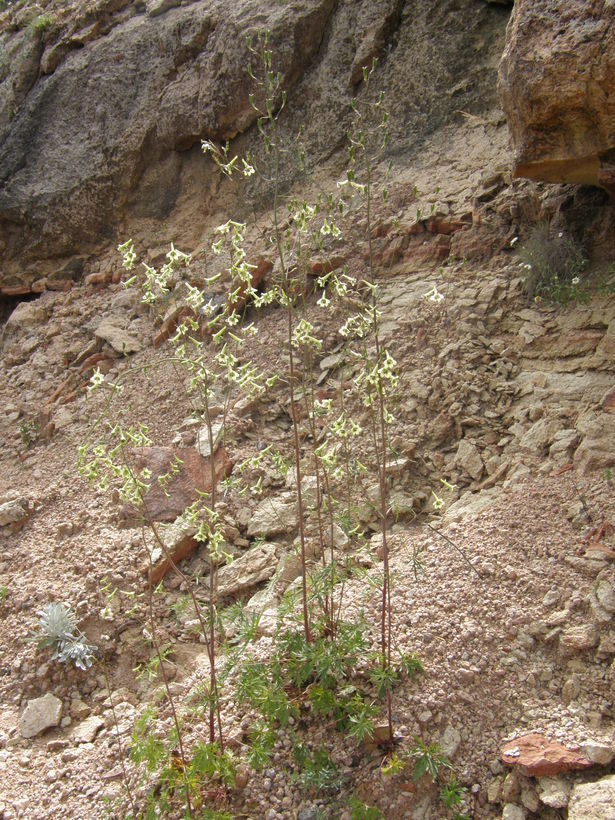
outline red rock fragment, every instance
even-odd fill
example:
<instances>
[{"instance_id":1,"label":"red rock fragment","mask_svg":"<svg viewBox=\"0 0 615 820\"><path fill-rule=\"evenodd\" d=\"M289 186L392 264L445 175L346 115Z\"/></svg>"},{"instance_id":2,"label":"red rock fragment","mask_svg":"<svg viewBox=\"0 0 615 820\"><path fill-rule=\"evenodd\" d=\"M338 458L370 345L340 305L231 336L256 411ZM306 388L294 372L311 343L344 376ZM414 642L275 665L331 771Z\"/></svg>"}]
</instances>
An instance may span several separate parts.
<instances>
[{"instance_id":1,"label":"red rock fragment","mask_svg":"<svg viewBox=\"0 0 615 820\"><path fill-rule=\"evenodd\" d=\"M156 585L165 577L174 564L176 565L191 554L197 548L198 543L193 536L186 536L175 544L168 551L168 557L165 555L150 571L148 577L149 583Z\"/></svg>"},{"instance_id":2,"label":"red rock fragment","mask_svg":"<svg viewBox=\"0 0 615 820\"><path fill-rule=\"evenodd\" d=\"M202 457L195 448L144 447L133 449L126 454L132 468L137 472L146 469L151 470L150 489L145 497L143 513L147 520L172 522L191 504L197 499L199 493L210 493L212 488L212 475L210 459ZM214 465L216 482L228 476L232 468L232 464L223 447L219 447L214 457ZM181 461L177 474L171 476L163 489L158 481L158 477L169 474L176 458ZM126 505L122 508L121 516L126 519L135 519L139 512L131 505Z\"/></svg>"},{"instance_id":3,"label":"red rock fragment","mask_svg":"<svg viewBox=\"0 0 615 820\"><path fill-rule=\"evenodd\" d=\"M309 269L309 276L318 277L339 269L343 267L347 262L347 258L343 256L333 256L325 258L312 260Z\"/></svg>"},{"instance_id":4,"label":"red rock fragment","mask_svg":"<svg viewBox=\"0 0 615 820\"><path fill-rule=\"evenodd\" d=\"M87 275L84 280L85 285L90 286L94 286L108 284L111 280L111 272L107 272L103 273L97 272L99 273L92 273Z\"/></svg>"},{"instance_id":5,"label":"red rock fragment","mask_svg":"<svg viewBox=\"0 0 615 820\"><path fill-rule=\"evenodd\" d=\"M5 286L0 289L0 293L2 296L9 297L25 295L31 293L31 287L24 285L17 285L13 286Z\"/></svg>"},{"instance_id":6,"label":"red rock fragment","mask_svg":"<svg viewBox=\"0 0 615 820\"><path fill-rule=\"evenodd\" d=\"M531 733L505 744L501 751L501 759L504 764L519 767L524 775L534 777L553 776L567 771L588 768L594 765L590 760L583 756L578 748L569 748L538 733Z\"/></svg>"},{"instance_id":7,"label":"red rock fragment","mask_svg":"<svg viewBox=\"0 0 615 820\"><path fill-rule=\"evenodd\" d=\"M73 286L73 281L68 279L48 279L46 283L46 288L51 291L68 292Z\"/></svg>"},{"instance_id":8,"label":"red rock fragment","mask_svg":"<svg viewBox=\"0 0 615 820\"><path fill-rule=\"evenodd\" d=\"M436 234L451 235L461 230L465 230L472 226L466 221L447 218L432 218L428 220L428 229L431 234Z\"/></svg>"},{"instance_id":9,"label":"red rock fragment","mask_svg":"<svg viewBox=\"0 0 615 820\"><path fill-rule=\"evenodd\" d=\"M270 259L260 256L256 263L256 267L252 270L251 279L252 285L255 289L262 283L266 276L273 268L273 264Z\"/></svg>"},{"instance_id":10,"label":"red rock fragment","mask_svg":"<svg viewBox=\"0 0 615 820\"><path fill-rule=\"evenodd\" d=\"M98 365L107 358L105 353L99 352L91 355L86 358L83 363L79 371L80 374L86 373L88 371Z\"/></svg>"}]
</instances>

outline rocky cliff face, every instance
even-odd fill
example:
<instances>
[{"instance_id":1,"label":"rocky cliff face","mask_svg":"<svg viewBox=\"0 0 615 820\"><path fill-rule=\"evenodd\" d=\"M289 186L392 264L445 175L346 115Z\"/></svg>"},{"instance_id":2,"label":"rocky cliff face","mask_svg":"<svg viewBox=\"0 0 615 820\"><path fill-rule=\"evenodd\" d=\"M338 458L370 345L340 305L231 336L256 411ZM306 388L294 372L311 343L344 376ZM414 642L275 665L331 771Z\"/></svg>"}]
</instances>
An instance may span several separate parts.
<instances>
[{"instance_id":1,"label":"rocky cliff face","mask_svg":"<svg viewBox=\"0 0 615 820\"><path fill-rule=\"evenodd\" d=\"M463 112L475 114L495 106L495 74L503 43L506 9L477 0L445 0L435 8L393 0L380 3L320 0L265 4L248 0L231 4L217 0L189 2L130 2L111 0L70 8L53 0L39 5L14 3L0 16L0 47L4 56L0 65L0 281L4 287L28 289L43 276L65 279L81 275L89 251L141 219L168 219L181 201L198 202L201 230L225 193L217 190L212 168L199 152L201 138L224 140L245 134L241 148L255 149L250 131L256 115L248 100L252 88L247 73L251 60L245 36L269 28L275 60L291 99L280 126L294 136L303 125L312 168L319 167L344 146L351 101L364 66L378 55L383 63L377 83L387 94L393 116L392 156L418 150L424 137ZM262 186L247 192L251 207L263 205ZM82 258L65 268L66 260L77 252ZM284 177L292 179L290 159Z\"/></svg>"},{"instance_id":2,"label":"rocky cliff face","mask_svg":"<svg viewBox=\"0 0 615 820\"><path fill-rule=\"evenodd\" d=\"M569 0L563 3L553 3L546 0L517 0L510 23L500 69L500 93L511 131L514 149L514 172L516 176L552 182L581 183L603 186L615 198L615 25L615 3L601 0Z\"/></svg>"}]
</instances>

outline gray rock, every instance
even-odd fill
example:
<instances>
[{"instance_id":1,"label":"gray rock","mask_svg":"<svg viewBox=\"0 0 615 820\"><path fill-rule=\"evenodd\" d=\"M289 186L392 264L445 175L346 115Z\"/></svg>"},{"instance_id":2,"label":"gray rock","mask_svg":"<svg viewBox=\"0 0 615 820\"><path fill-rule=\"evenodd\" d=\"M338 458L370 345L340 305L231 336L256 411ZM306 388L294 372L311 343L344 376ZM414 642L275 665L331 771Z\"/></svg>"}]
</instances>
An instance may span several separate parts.
<instances>
[{"instance_id":1,"label":"gray rock","mask_svg":"<svg viewBox=\"0 0 615 820\"><path fill-rule=\"evenodd\" d=\"M542 454L553 439L560 426L559 421L541 418L537 421L524 433L519 442L520 448L536 454Z\"/></svg>"},{"instance_id":2,"label":"gray rock","mask_svg":"<svg viewBox=\"0 0 615 820\"><path fill-rule=\"evenodd\" d=\"M599 413L580 419L577 426L584 434L584 438L575 452L573 461L575 469L582 473L611 467L615 461L615 415L607 413Z\"/></svg>"},{"instance_id":3,"label":"gray rock","mask_svg":"<svg viewBox=\"0 0 615 820\"><path fill-rule=\"evenodd\" d=\"M580 784L576 784L572 791L568 808L568 820L615 820L615 775L611 775L595 782Z\"/></svg>"},{"instance_id":4,"label":"gray rock","mask_svg":"<svg viewBox=\"0 0 615 820\"><path fill-rule=\"evenodd\" d=\"M511 803L517 800L520 794L520 785L516 771L507 772L502 785L502 800L507 803Z\"/></svg>"},{"instance_id":5,"label":"gray rock","mask_svg":"<svg viewBox=\"0 0 615 820\"><path fill-rule=\"evenodd\" d=\"M211 455L212 449L210 445L209 431L207 426L203 426L199 431L197 435L195 446L200 455L207 458ZM222 422L212 422L211 426L211 430L213 442L213 451L215 452L222 438L224 430L224 426Z\"/></svg>"},{"instance_id":6,"label":"gray rock","mask_svg":"<svg viewBox=\"0 0 615 820\"><path fill-rule=\"evenodd\" d=\"M442 735L440 742L440 746L446 757L452 760L455 756L461 742L461 735L458 729L454 726L447 726Z\"/></svg>"},{"instance_id":7,"label":"gray rock","mask_svg":"<svg viewBox=\"0 0 615 820\"><path fill-rule=\"evenodd\" d=\"M26 498L23 497L8 501L0 505L0 526L5 526L11 524L15 524L23 522L30 514L29 504Z\"/></svg>"},{"instance_id":8,"label":"gray rock","mask_svg":"<svg viewBox=\"0 0 615 820\"><path fill-rule=\"evenodd\" d=\"M605 580L599 579L597 582L595 592L597 599L601 607L609 613L615 613L615 590L612 584Z\"/></svg>"},{"instance_id":9,"label":"gray rock","mask_svg":"<svg viewBox=\"0 0 615 820\"><path fill-rule=\"evenodd\" d=\"M599 640L599 632L593 624L585 624L578 626L570 627L561 634L560 639L560 651L565 655L569 655L585 651L591 649L597 645Z\"/></svg>"},{"instance_id":10,"label":"gray rock","mask_svg":"<svg viewBox=\"0 0 615 820\"><path fill-rule=\"evenodd\" d=\"M453 522L461 521L467 516L478 514L492 505L501 492L500 488L496 487L484 490L478 493L467 493L449 507L446 511L443 517L443 524L448 525Z\"/></svg>"},{"instance_id":11,"label":"gray rock","mask_svg":"<svg viewBox=\"0 0 615 820\"><path fill-rule=\"evenodd\" d=\"M121 320L110 317L103 320L97 327L95 331L95 336L98 340L106 342L118 353L125 355L138 352L142 347L140 342L120 325Z\"/></svg>"},{"instance_id":12,"label":"gray rock","mask_svg":"<svg viewBox=\"0 0 615 820\"><path fill-rule=\"evenodd\" d=\"M600 765L609 765L615 758L615 744L595 741L589 741L581 745L581 751L591 761Z\"/></svg>"},{"instance_id":13,"label":"gray rock","mask_svg":"<svg viewBox=\"0 0 615 820\"><path fill-rule=\"evenodd\" d=\"M97 734L105 724L104 720L100 717L96 715L91 715L84 720L75 727L72 732L73 740L77 743L89 743L93 742Z\"/></svg>"},{"instance_id":14,"label":"gray rock","mask_svg":"<svg viewBox=\"0 0 615 820\"><path fill-rule=\"evenodd\" d=\"M59 726L62 712L62 701L50 693L48 693L41 697L28 701L27 705L19 720L19 732L23 738L32 738L49 728Z\"/></svg>"},{"instance_id":15,"label":"gray rock","mask_svg":"<svg viewBox=\"0 0 615 820\"><path fill-rule=\"evenodd\" d=\"M220 596L228 596L249 588L272 577L276 570L278 562L275 544L263 543L251 549L230 564L221 568L218 572L218 592Z\"/></svg>"},{"instance_id":16,"label":"gray rock","mask_svg":"<svg viewBox=\"0 0 615 820\"><path fill-rule=\"evenodd\" d=\"M248 524L248 536L271 536L282 533L291 532L297 526L297 511L295 498L293 494L284 494L277 497L265 498L256 508Z\"/></svg>"},{"instance_id":17,"label":"gray rock","mask_svg":"<svg viewBox=\"0 0 615 820\"><path fill-rule=\"evenodd\" d=\"M579 678L577 674L573 674L570 678L567 679L562 688L562 699L563 703L568 704L577 699L581 690Z\"/></svg>"},{"instance_id":18,"label":"gray rock","mask_svg":"<svg viewBox=\"0 0 615 820\"><path fill-rule=\"evenodd\" d=\"M567 780L562 777L543 777L539 779L540 791L540 800L543 804L552 808L563 808L567 807L570 799L572 784Z\"/></svg>"},{"instance_id":19,"label":"gray rock","mask_svg":"<svg viewBox=\"0 0 615 820\"><path fill-rule=\"evenodd\" d=\"M501 775L498 775L490 782L487 791L487 798L489 803L501 803L501 794L503 778Z\"/></svg>"},{"instance_id":20,"label":"gray rock","mask_svg":"<svg viewBox=\"0 0 615 820\"><path fill-rule=\"evenodd\" d=\"M108 23L109 12L101 6L104 35L82 40L80 50L73 47L80 34L71 26L44 61L49 75L39 80L40 34L30 42L26 34L15 35L7 44L8 64L20 73L18 99L4 94L18 78L11 75L2 85L0 116L0 214L10 214L16 230L24 229L22 246L38 247L44 254L69 253L87 241L98 241L123 207L139 203L136 215L163 218L174 205L180 188L180 159L175 149L188 149L204 136L223 141L243 131L257 118L248 98L253 89L246 75L251 59L245 35L269 28L284 89L290 92L321 45L324 28L334 7L334 0L309 0L296 4L227 3L222 0L202 0L174 9L170 0L149 0L146 14L135 13L134 6Z\"/></svg>"},{"instance_id":21,"label":"gray rock","mask_svg":"<svg viewBox=\"0 0 615 820\"><path fill-rule=\"evenodd\" d=\"M526 812L525 809L513 803L508 803L504 805L502 813L502 820L525 820L526 816Z\"/></svg>"},{"instance_id":22,"label":"gray rock","mask_svg":"<svg viewBox=\"0 0 615 820\"><path fill-rule=\"evenodd\" d=\"M13 310L6 322L0 337L2 341L12 336L19 335L20 331L39 327L44 324L48 317L52 305L46 300L42 299L38 299L30 302L23 301Z\"/></svg>"},{"instance_id":23,"label":"gray rock","mask_svg":"<svg viewBox=\"0 0 615 820\"><path fill-rule=\"evenodd\" d=\"M466 439L462 439L459 444L455 460L457 464L461 467L475 480L479 480L483 472L484 466L479 452L476 446Z\"/></svg>"},{"instance_id":24,"label":"gray rock","mask_svg":"<svg viewBox=\"0 0 615 820\"><path fill-rule=\"evenodd\" d=\"M540 806L540 802L532 781L523 784L521 792L520 801L524 808L533 813L537 812Z\"/></svg>"}]
</instances>

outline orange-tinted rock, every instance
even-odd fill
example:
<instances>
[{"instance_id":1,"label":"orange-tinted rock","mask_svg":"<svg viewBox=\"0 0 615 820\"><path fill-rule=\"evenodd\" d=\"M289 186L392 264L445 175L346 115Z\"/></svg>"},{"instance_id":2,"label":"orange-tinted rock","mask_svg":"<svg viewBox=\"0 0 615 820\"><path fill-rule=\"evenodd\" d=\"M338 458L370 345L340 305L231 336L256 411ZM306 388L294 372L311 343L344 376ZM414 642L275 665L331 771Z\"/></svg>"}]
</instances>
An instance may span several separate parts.
<instances>
[{"instance_id":1,"label":"orange-tinted rock","mask_svg":"<svg viewBox=\"0 0 615 820\"><path fill-rule=\"evenodd\" d=\"M334 256L312 259L310 263L309 272L310 276L318 277L339 269L343 267L347 260L345 256L334 255Z\"/></svg>"},{"instance_id":2,"label":"orange-tinted rock","mask_svg":"<svg viewBox=\"0 0 615 820\"><path fill-rule=\"evenodd\" d=\"M563 3L554 3L549 0L516 0L507 32L506 45L500 65L499 90L514 145L514 176L545 181L601 185L615 195L615 5L598 0L569 0Z\"/></svg>"},{"instance_id":3,"label":"orange-tinted rock","mask_svg":"<svg viewBox=\"0 0 615 820\"><path fill-rule=\"evenodd\" d=\"M450 256L450 237L441 234L434 236L429 236L429 239L422 240L420 237L410 242L408 246L404 251L400 264L403 264L405 271L410 272L416 270L421 270L426 266L436 266L440 264Z\"/></svg>"},{"instance_id":4,"label":"orange-tinted rock","mask_svg":"<svg viewBox=\"0 0 615 820\"><path fill-rule=\"evenodd\" d=\"M106 375L115 363L115 359L109 358L106 354L102 353L96 353L85 359L79 370L79 374L83 374L96 367L104 374Z\"/></svg>"},{"instance_id":5,"label":"orange-tinted rock","mask_svg":"<svg viewBox=\"0 0 615 820\"><path fill-rule=\"evenodd\" d=\"M606 395L603 400L602 407L603 411L611 414L615 414L615 385Z\"/></svg>"},{"instance_id":6,"label":"orange-tinted rock","mask_svg":"<svg viewBox=\"0 0 615 820\"><path fill-rule=\"evenodd\" d=\"M111 272L106 272L104 273L93 273L89 274L85 277L84 282L87 285L93 286L106 284L111 281Z\"/></svg>"},{"instance_id":7,"label":"orange-tinted rock","mask_svg":"<svg viewBox=\"0 0 615 820\"><path fill-rule=\"evenodd\" d=\"M173 521L191 504L198 498L199 493L210 493L212 488L212 473L210 459L202 457L195 448L145 447L132 449L128 454L134 471L151 470L150 489L144 498L143 513L146 519L156 521ZM224 447L220 447L214 457L214 465L216 482L230 474L232 466ZM178 473L172 476L162 489L157 479L169 473L176 459L180 461ZM139 514L132 505L124 505L121 515L127 519L135 519Z\"/></svg>"},{"instance_id":8,"label":"orange-tinted rock","mask_svg":"<svg viewBox=\"0 0 615 820\"><path fill-rule=\"evenodd\" d=\"M430 233L437 234L451 235L461 230L464 230L470 227L470 222L448 218L438 218L429 219L427 225Z\"/></svg>"},{"instance_id":9,"label":"orange-tinted rock","mask_svg":"<svg viewBox=\"0 0 615 820\"><path fill-rule=\"evenodd\" d=\"M73 281L68 279L48 279L46 285L47 289L54 291L66 292L70 290L73 285Z\"/></svg>"},{"instance_id":10,"label":"orange-tinted rock","mask_svg":"<svg viewBox=\"0 0 615 820\"><path fill-rule=\"evenodd\" d=\"M198 543L192 535L186 535L167 549L167 554L162 557L151 569L148 576L149 582L155 585L159 583L174 565L176 565L190 555L198 547Z\"/></svg>"},{"instance_id":11,"label":"orange-tinted rock","mask_svg":"<svg viewBox=\"0 0 615 820\"><path fill-rule=\"evenodd\" d=\"M0 288L0 292L2 296L10 297L23 295L31 293L31 287L27 285L16 285L14 286L5 286Z\"/></svg>"},{"instance_id":12,"label":"orange-tinted rock","mask_svg":"<svg viewBox=\"0 0 615 820\"><path fill-rule=\"evenodd\" d=\"M501 761L507 765L519 767L526 776L536 777L551 776L568 771L589 768L594 764L582 754L579 749L569 748L538 733L530 733L506 744L501 751Z\"/></svg>"}]
</instances>

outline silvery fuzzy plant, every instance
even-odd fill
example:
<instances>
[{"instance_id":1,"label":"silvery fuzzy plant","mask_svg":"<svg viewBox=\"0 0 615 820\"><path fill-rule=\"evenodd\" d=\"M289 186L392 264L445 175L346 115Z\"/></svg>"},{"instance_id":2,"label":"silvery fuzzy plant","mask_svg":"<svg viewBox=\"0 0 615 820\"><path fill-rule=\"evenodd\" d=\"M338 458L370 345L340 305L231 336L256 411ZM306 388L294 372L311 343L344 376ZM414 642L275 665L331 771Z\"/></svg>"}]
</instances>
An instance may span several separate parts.
<instances>
[{"instance_id":1,"label":"silvery fuzzy plant","mask_svg":"<svg viewBox=\"0 0 615 820\"><path fill-rule=\"evenodd\" d=\"M96 649L93 645L88 644L83 633L78 630L75 616L68 604L50 603L42 610L38 612L39 618L39 648L52 648L54 652L52 658L66 664L72 663L76 667L84 671L91 667Z\"/></svg>"}]
</instances>

